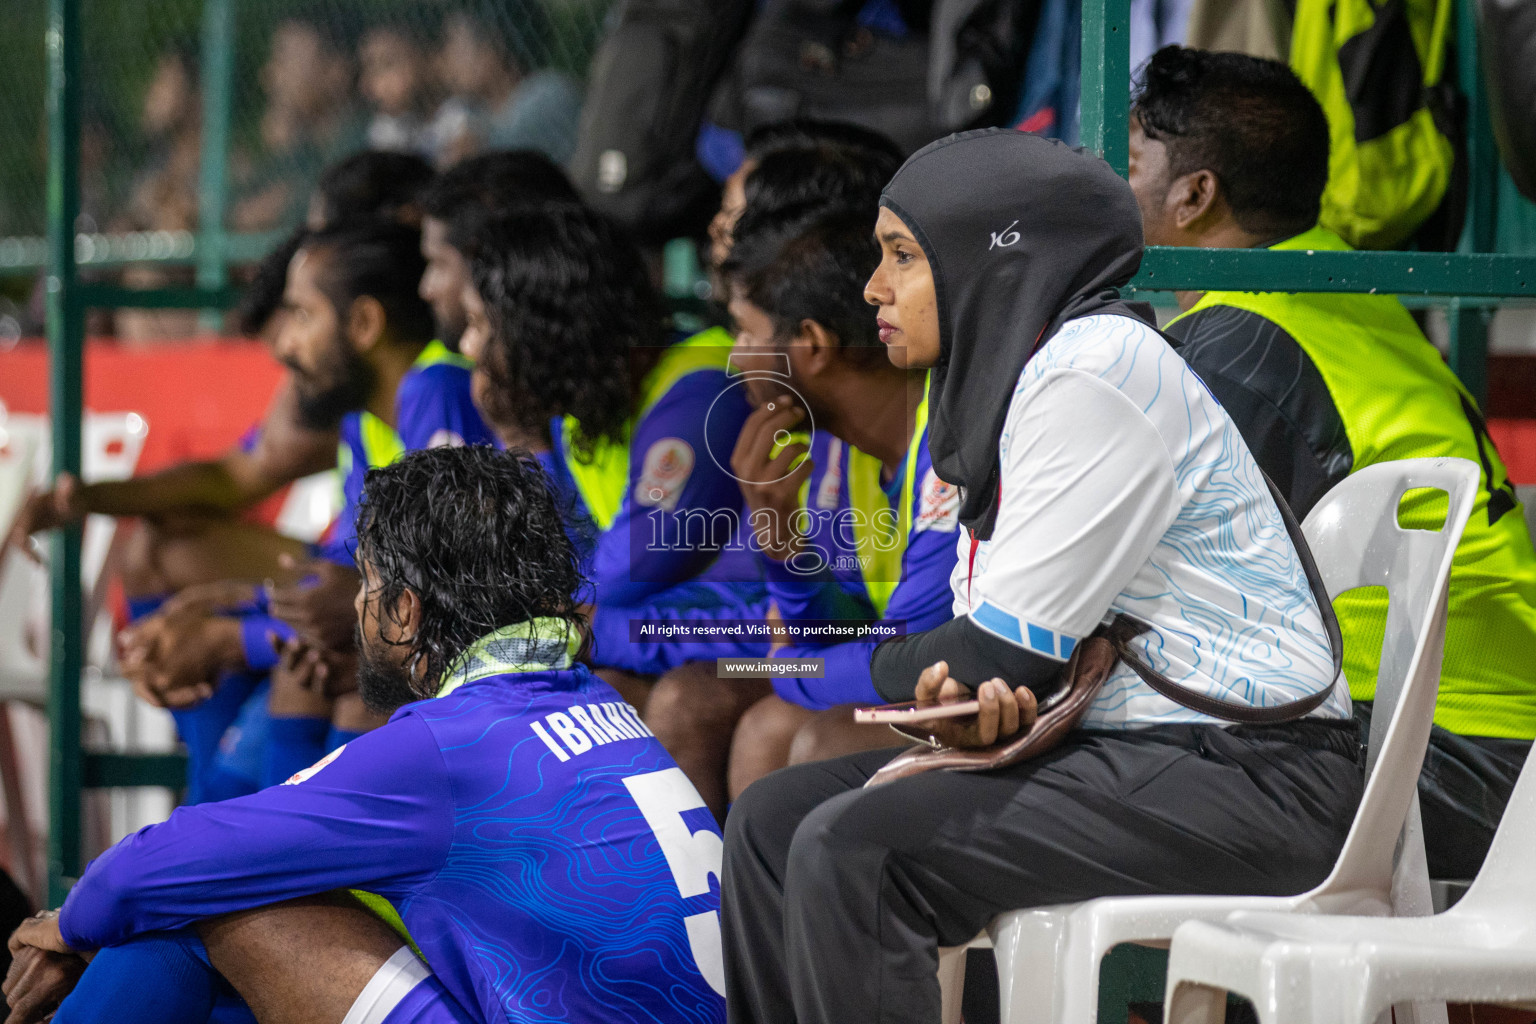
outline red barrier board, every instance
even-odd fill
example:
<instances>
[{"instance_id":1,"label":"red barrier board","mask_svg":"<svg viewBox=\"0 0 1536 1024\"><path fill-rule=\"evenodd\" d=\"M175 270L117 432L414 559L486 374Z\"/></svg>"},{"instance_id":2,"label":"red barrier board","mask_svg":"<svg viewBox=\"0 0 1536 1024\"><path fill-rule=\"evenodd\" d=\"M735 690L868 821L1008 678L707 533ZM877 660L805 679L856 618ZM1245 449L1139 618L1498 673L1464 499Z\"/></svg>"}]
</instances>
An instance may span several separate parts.
<instances>
[{"instance_id":1,"label":"red barrier board","mask_svg":"<svg viewBox=\"0 0 1536 1024\"><path fill-rule=\"evenodd\" d=\"M210 457L228 449L254 424L260 421L283 371L263 344L254 341L216 340L167 343L150 347L125 348L108 341L88 341L85 358L84 403L87 409L105 412L132 411L144 417L149 427L139 471L155 470L183 460ZM26 341L0 355L0 403L13 412L46 413L48 409L48 354L42 342Z\"/></svg>"}]
</instances>

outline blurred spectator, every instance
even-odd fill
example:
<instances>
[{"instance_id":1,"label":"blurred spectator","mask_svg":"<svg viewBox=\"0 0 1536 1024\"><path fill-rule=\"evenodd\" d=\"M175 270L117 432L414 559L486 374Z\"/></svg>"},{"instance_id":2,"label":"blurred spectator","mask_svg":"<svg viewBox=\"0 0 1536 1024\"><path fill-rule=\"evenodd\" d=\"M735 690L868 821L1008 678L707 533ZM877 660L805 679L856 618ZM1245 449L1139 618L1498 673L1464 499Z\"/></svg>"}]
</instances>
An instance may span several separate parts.
<instances>
[{"instance_id":1,"label":"blurred spectator","mask_svg":"<svg viewBox=\"0 0 1536 1024\"><path fill-rule=\"evenodd\" d=\"M539 7L524 4L513 17L489 9L461 8L448 15L443 26L442 44L436 58L439 78L450 95L437 112L432 128L439 166L448 166L471 154L488 149L533 149L564 165L574 152L577 126L582 101L579 86L566 75L551 69L533 70L534 40L542 25Z\"/></svg>"},{"instance_id":2,"label":"blurred spectator","mask_svg":"<svg viewBox=\"0 0 1536 1024\"><path fill-rule=\"evenodd\" d=\"M365 127L352 95L353 64L334 23L292 18L280 22L273 32L269 56L260 77L268 102L260 124L263 151L230 216L231 228L242 231L270 230L294 224L303 218L308 195L325 164L362 147Z\"/></svg>"},{"instance_id":3,"label":"blurred spectator","mask_svg":"<svg viewBox=\"0 0 1536 1024\"><path fill-rule=\"evenodd\" d=\"M146 149L145 164L133 183L125 213L127 230L192 230L197 224L197 189L200 160L201 122L197 62L191 50L175 47L161 53L141 104L140 125Z\"/></svg>"},{"instance_id":4,"label":"blurred spectator","mask_svg":"<svg viewBox=\"0 0 1536 1024\"><path fill-rule=\"evenodd\" d=\"M110 231L191 231L197 229L201 134L201 111L198 67L195 51L188 46L172 46L161 53L143 97L139 121L145 148L145 163L132 183L125 209L111 222ZM115 333L123 344L136 345L193 336L198 328L198 313L193 310L122 309L115 313ZM192 283L187 271L149 264L127 267L122 276L123 285L135 288L151 288Z\"/></svg>"},{"instance_id":5,"label":"blurred spectator","mask_svg":"<svg viewBox=\"0 0 1536 1024\"><path fill-rule=\"evenodd\" d=\"M374 26L366 32L359 47L359 91L372 111L367 130L367 143L370 149L427 154L431 149L426 115L430 67L429 56L419 35L404 21L394 21Z\"/></svg>"}]
</instances>

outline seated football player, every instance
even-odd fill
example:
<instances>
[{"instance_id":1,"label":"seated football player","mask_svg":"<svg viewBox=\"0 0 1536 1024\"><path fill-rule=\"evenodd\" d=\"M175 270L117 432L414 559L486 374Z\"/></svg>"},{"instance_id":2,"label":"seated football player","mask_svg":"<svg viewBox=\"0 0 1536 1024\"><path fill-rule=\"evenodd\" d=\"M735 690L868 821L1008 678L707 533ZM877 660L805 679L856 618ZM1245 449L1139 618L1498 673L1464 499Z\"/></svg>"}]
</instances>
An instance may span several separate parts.
<instances>
[{"instance_id":1,"label":"seated football player","mask_svg":"<svg viewBox=\"0 0 1536 1024\"><path fill-rule=\"evenodd\" d=\"M420 283L420 294L432 307L437 324L437 337L457 352L467 323L461 296L469 279L468 265L449 237L455 222L491 214L520 205L579 202L577 193L562 169L540 153L524 150L487 152L467 159L442 172L421 194L422 224L422 253L427 265Z\"/></svg>"},{"instance_id":2,"label":"seated football player","mask_svg":"<svg viewBox=\"0 0 1536 1024\"><path fill-rule=\"evenodd\" d=\"M1183 312L1166 331L1236 424L1255 458L1302 518L1328 490L1367 465L1408 458L1458 457L1481 465L1483 482L1456 551L1449 582L1445 645L1432 732L1418 790L1430 877L1468 880L1478 874L1536 735L1536 555L1522 507L1476 403L1395 296L1316 293L1243 293L1214 291L1178 294ZM1348 251L1340 236L1319 222L1329 167L1329 124L1317 100L1286 64L1238 54L1206 52L1171 46L1158 51L1147 65L1132 107L1129 181L1139 201L1148 244L1311 251ZM1373 710L1387 611L1385 590L1363 588L1340 596L1336 605L1344 636L1344 669L1357 715L1367 727ZM1409 492L1398 518L1404 528L1438 529L1445 516L1427 492Z\"/></svg>"},{"instance_id":3,"label":"seated football player","mask_svg":"<svg viewBox=\"0 0 1536 1024\"><path fill-rule=\"evenodd\" d=\"M875 206L861 211L746 223L723 269L738 335L732 363L741 370L756 409L743 430L731 461L750 510L749 521L777 616L790 625L849 628L862 621L871 627L863 638L791 639L773 650L775 658L822 660L821 675L775 677L749 706L741 695L753 692L749 681L669 674L658 683L650 707L672 709L651 719L652 727L685 769L698 771L696 784L704 795L725 792L732 800L754 780L784 765L893 745L896 739L887 727L854 725L850 705L882 703L870 679L869 660L879 641L904 630L925 630L951 619L950 578L956 563L958 493L935 476L927 450L927 374L891 365L861 291L880 258L872 236Z\"/></svg>"},{"instance_id":4,"label":"seated football player","mask_svg":"<svg viewBox=\"0 0 1536 1024\"><path fill-rule=\"evenodd\" d=\"M478 224L457 246L469 259L474 284L465 296L471 319L463 348L479 354L477 369L487 382L475 392L489 422L546 440L555 488L574 497L574 515L590 523L595 536L591 556L593 661L635 706L642 707L653 677L688 661L766 653L766 637L737 636L713 640L668 638L660 627L702 628L764 618L767 601L759 567L741 540L742 498L728 461L750 406L726 374L730 336L717 329L671 344L660 300L637 249L612 222L581 206L514 211Z\"/></svg>"},{"instance_id":5,"label":"seated football player","mask_svg":"<svg viewBox=\"0 0 1536 1024\"><path fill-rule=\"evenodd\" d=\"M864 129L835 122L795 121L763 128L750 136L743 166L726 183L719 212L711 226L711 257L715 295L725 302L730 290L721 273L735 239L752 233L760 227L779 232L792 222L841 211L871 216L882 189L901 163L898 149L888 139ZM843 715L809 724L800 707L781 701L766 701L752 712L751 742L733 743L732 734L737 721L773 690L766 679L737 678L723 684L714 665L694 663L674 669L658 680L647 719L711 804L723 814L727 795L725 785L727 756L741 759L735 770L747 781L781 764L795 734L804 725L803 754L808 757L823 744L812 742L822 731L844 736ZM863 599L863 585L854 573L843 581ZM747 378L761 375L744 373L741 387L751 392L754 386ZM813 425L803 423L790 433L803 433ZM732 373L747 369L733 359ZM825 281L807 287L825 288ZM873 337L872 325L863 332Z\"/></svg>"},{"instance_id":6,"label":"seated football player","mask_svg":"<svg viewBox=\"0 0 1536 1024\"><path fill-rule=\"evenodd\" d=\"M223 982L233 985L262 1024L337 1021L434 1024L523 1020L720 1022L725 1018L718 908L721 835L684 775L619 695L573 659L583 640L578 563L541 470L527 456L480 446L414 452L368 475L356 525L361 584L355 603L363 696L390 721L278 786L225 802L188 807L122 841L89 866L61 909L27 921L10 940L20 965L7 994L37 1021L57 1006L57 1024L204 1021ZM408 932L412 945L345 892L356 889ZM89 951L98 952L60 1006L67 979Z\"/></svg>"},{"instance_id":7,"label":"seated football player","mask_svg":"<svg viewBox=\"0 0 1536 1024\"><path fill-rule=\"evenodd\" d=\"M266 673L278 665L280 644L298 639L316 652L347 653L351 647L348 601L357 584L350 553L352 523L363 474L408 450L445 444L482 443L491 439L470 398L468 364L432 339L432 313L416 292L422 269L418 232L404 226L379 222L309 235L290 265L284 300L286 317L274 350L293 376L299 416L318 430L339 431L344 507L311 560L289 562L292 582L270 588L249 583L207 601L182 602L137 624L124 641L123 667L143 697L174 710L189 751L189 800L219 799L281 779L318 756L329 732L312 714L269 719ZM356 732L368 719L354 716L342 732ZM275 747L266 741L277 730ZM341 732L328 741L344 742Z\"/></svg>"}]
</instances>

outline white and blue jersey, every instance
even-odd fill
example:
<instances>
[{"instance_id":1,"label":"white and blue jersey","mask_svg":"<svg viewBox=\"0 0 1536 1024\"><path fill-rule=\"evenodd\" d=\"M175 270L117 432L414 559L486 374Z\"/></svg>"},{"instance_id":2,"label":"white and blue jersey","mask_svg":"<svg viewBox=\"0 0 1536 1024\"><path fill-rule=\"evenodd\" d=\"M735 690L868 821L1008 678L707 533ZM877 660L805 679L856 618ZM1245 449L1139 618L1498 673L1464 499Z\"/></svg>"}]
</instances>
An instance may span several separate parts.
<instances>
[{"instance_id":1,"label":"white and blue jersey","mask_svg":"<svg viewBox=\"0 0 1536 1024\"><path fill-rule=\"evenodd\" d=\"M441 985L476 1019L485 1021L716 1024L725 1018L718 910L722 838L712 816L673 760L613 690L569 659L569 642L555 623L504 628L476 643L456 665L442 696L398 709L386 725L342 747L286 784L228 801L177 809L167 821L132 835L92 862L64 905L59 924L66 941L81 950L116 945L151 931L183 928L200 919L341 888L362 889L390 900Z\"/></svg>"},{"instance_id":2,"label":"white and blue jersey","mask_svg":"<svg viewBox=\"0 0 1536 1024\"><path fill-rule=\"evenodd\" d=\"M1068 321L1026 365L1015 389L999 444L1001 486L997 519L991 539L974 544L962 534L952 586L955 614L1016 645L1060 662L1103 621L1118 612L1149 626L1133 643L1149 664L1182 687L1226 701L1267 707L1303 697L1325 686L1334 673L1324 627L1299 560L1260 471L1234 424L1198 378L1155 330L1124 315L1096 315ZM1081 722L1087 728L1130 728L1162 723L1216 721L1167 700L1121 663ZM1348 718L1350 704L1342 679L1314 717Z\"/></svg>"}]
</instances>

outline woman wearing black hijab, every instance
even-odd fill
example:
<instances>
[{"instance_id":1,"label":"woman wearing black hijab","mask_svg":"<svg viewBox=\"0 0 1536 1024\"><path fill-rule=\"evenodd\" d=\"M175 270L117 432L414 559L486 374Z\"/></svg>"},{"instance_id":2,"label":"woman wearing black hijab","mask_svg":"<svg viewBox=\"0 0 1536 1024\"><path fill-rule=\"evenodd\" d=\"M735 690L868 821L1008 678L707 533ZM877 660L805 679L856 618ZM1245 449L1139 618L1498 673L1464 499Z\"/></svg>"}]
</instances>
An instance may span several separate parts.
<instances>
[{"instance_id":1,"label":"woman wearing black hijab","mask_svg":"<svg viewBox=\"0 0 1536 1024\"><path fill-rule=\"evenodd\" d=\"M949 137L914 155L886 188L876 232L884 257L866 289L893 364L932 368L930 445L938 475L964 489L953 622L879 647L870 665L875 685L890 701L975 691L982 713L957 726L932 725L949 744L982 746L1026 728L1075 645L1116 614L1146 628L1129 646L1163 676L1215 706L1249 713L1315 696L1309 717L1282 725L1230 725L1164 698L1123 663L1113 671L1081 723L1053 752L985 774L932 771L869 789L860 788L896 751L873 752L782 771L749 788L728 816L722 910L730 1020L748 1022L937 1021L936 947L967 942L998 912L1105 896L1166 893L1295 894L1325 878L1342 844L1363 785L1346 690L1335 678L1325 626L1279 511L1233 423L1164 339L1117 296L1141 260L1140 216L1129 187L1096 157L1031 135L988 129Z\"/></svg>"}]
</instances>

